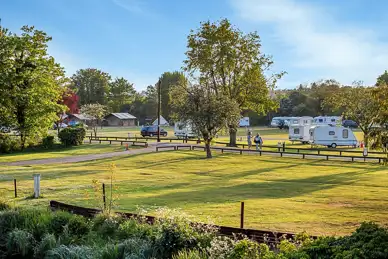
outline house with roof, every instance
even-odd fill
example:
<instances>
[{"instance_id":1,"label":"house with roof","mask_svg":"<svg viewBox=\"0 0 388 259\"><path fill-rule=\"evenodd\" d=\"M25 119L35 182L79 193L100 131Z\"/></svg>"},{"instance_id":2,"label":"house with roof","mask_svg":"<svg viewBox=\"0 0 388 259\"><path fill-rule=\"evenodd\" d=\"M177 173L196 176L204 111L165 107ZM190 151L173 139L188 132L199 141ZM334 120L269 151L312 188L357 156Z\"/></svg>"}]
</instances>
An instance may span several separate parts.
<instances>
[{"instance_id":1,"label":"house with roof","mask_svg":"<svg viewBox=\"0 0 388 259\"><path fill-rule=\"evenodd\" d=\"M128 113L110 113L104 117L104 124L107 126L136 126L136 117Z\"/></svg>"},{"instance_id":2,"label":"house with roof","mask_svg":"<svg viewBox=\"0 0 388 259\"><path fill-rule=\"evenodd\" d=\"M68 114L64 122L70 125L73 125L78 123L82 123L90 126L92 123L94 118L86 115L84 114Z\"/></svg>"}]
</instances>

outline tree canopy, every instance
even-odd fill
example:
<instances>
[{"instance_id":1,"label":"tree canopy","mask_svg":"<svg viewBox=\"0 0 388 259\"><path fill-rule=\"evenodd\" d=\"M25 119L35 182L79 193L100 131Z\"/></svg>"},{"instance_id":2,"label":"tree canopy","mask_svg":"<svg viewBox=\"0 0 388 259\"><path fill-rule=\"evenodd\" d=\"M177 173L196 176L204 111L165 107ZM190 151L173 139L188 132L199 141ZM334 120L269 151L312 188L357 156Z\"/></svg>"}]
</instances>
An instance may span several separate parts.
<instances>
[{"instance_id":1,"label":"tree canopy","mask_svg":"<svg viewBox=\"0 0 388 259\"><path fill-rule=\"evenodd\" d=\"M52 126L57 119L57 113L66 108L59 103L65 90L65 82L64 71L47 52L47 43L52 39L45 32L35 29L31 26L23 26L21 29L22 33L19 35L12 33L5 28L0 27L0 116L2 121L7 123L16 127L20 133L22 146L24 148L26 136L42 135L46 133L48 128Z\"/></svg>"},{"instance_id":2,"label":"tree canopy","mask_svg":"<svg viewBox=\"0 0 388 259\"><path fill-rule=\"evenodd\" d=\"M265 75L273 64L271 57L264 55L261 51L261 43L259 35L255 32L245 34L240 30L234 27L226 18L220 21L213 23L209 21L201 23L200 28L196 31L192 31L188 37L186 57L184 69L198 83L204 86L209 87L218 95L225 95L236 102L241 112L245 109L249 109L259 113L264 113L277 107L277 102L270 98L270 93L275 88L277 80L281 78L284 74L283 72L267 77ZM231 138L230 142L231 146L236 144L236 127L229 125Z\"/></svg>"},{"instance_id":3,"label":"tree canopy","mask_svg":"<svg viewBox=\"0 0 388 259\"><path fill-rule=\"evenodd\" d=\"M109 83L112 77L107 73L97 69L91 68L78 70L71 78L71 88L75 90L80 99L80 105L95 103L106 104L109 93Z\"/></svg>"},{"instance_id":4,"label":"tree canopy","mask_svg":"<svg viewBox=\"0 0 388 259\"><path fill-rule=\"evenodd\" d=\"M175 112L175 116L177 120L192 123L195 129L200 132L205 142L207 158L211 158L212 156L210 146L211 142L219 131L225 128L229 125L237 125L240 117L238 104L233 100L224 95L218 95L212 90L209 87L201 85L191 85L185 84L183 85L174 87L171 94L174 98L172 100L172 106Z\"/></svg>"}]
</instances>

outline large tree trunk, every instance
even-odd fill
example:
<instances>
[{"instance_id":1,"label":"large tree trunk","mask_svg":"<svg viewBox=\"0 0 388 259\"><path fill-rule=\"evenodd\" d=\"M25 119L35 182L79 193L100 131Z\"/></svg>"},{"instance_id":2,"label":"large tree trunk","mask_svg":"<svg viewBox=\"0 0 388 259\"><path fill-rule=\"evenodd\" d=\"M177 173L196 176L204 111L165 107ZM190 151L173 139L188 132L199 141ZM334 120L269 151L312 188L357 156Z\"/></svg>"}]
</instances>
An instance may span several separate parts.
<instances>
[{"instance_id":1,"label":"large tree trunk","mask_svg":"<svg viewBox=\"0 0 388 259\"><path fill-rule=\"evenodd\" d=\"M25 148L26 137L24 133L22 132L20 132L21 142L21 150L23 151Z\"/></svg>"},{"instance_id":2,"label":"large tree trunk","mask_svg":"<svg viewBox=\"0 0 388 259\"><path fill-rule=\"evenodd\" d=\"M206 140L205 142L205 146L207 158L212 158L212 155L210 145L210 140Z\"/></svg>"},{"instance_id":3,"label":"large tree trunk","mask_svg":"<svg viewBox=\"0 0 388 259\"><path fill-rule=\"evenodd\" d=\"M231 147L235 147L237 143L236 144L237 140L237 128L235 127L229 127L229 131L230 137L229 146Z\"/></svg>"}]
</instances>

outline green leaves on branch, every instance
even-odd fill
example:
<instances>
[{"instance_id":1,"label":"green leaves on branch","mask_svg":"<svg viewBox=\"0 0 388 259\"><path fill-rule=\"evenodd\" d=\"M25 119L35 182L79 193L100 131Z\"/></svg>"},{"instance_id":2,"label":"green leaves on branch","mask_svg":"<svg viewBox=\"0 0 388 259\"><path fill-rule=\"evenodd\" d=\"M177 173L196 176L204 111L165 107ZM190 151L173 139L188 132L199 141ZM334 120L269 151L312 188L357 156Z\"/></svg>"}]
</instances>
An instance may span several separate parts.
<instances>
[{"instance_id":1,"label":"green leaves on branch","mask_svg":"<svg viewBox=\"0 0 388 259\"><path fill-rule=\"evenodd\" d=\"M26 136L44 135L57 119L57 112L66 108L58 103L65 89L66 78L64 76L64 71L47 52L47 43L52 39L45 32L33 29L35 27L23 26L21 35L13 34L4 28L0 27L0 120L4 123L15 126L20 132L23 149L26 140Z\"/></svg>"}]
</instances>

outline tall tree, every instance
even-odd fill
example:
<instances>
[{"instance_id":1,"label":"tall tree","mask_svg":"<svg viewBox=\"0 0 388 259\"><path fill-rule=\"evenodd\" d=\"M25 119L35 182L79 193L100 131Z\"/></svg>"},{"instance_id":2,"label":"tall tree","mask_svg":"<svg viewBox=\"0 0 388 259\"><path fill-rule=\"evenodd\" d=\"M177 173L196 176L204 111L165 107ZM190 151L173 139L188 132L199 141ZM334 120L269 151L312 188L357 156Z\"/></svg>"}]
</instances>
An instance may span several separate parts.
<instances>
[{"instance_id":1,"label":"tall tree","mask_svg":"<svg viewBox=\"0 0 388 259\"><path fill-rule=\"evenodd\" d=\"M80 105L93 103L107 104L107 97L109 94L109 83L111 78L109 74L93 68L88 68L86 69L80 69L71 77L72 83L71 87L75 90L80 99Z\"/></svg>"},{"instance_id":2,"label":"tall tree","mask_svg":"<svg viewBox=\"0 0 388 259\"><path fill-rule=\"evenodd\" d=\"M171 94L174 98L172 100L172 106L176 114L175 115L176 119L182 121L189 121L193 124L196 131L200 132L204 140L206 149L207 158L212 158L212 155L210 145L216 134L228 125L237 125L240 117L240 111L237 103L225 95L218 95L211 89L208 86L200 85L189 86L187 83L180 86L174 87Z\"/></svg>"},{"instance_id":3,"label":"tall tree","mask_svg":"<svg viewBox=\"0 0 388 259\"><path fill-rule=\"evenodd\" d=\"M174 71L176 72L166 72L162 74L160 78L161 84L161 115L169 121L171 118L171 109L170 90L171 88L176 85L182 80L187 80L182 72Z\"/></svg>"},{"instance_id":4,"label":"tall tree","mask_svg":"<svg viewBox=\"0 0 388 259\"><path fill-rule=\"evenodd\" d=\"M323 105L325 99L329 98L334 95L338 92L340 87L340 83L333 79L328 79L330 80L323 80L316 82L312 83L309 89L305 89L309 92L309 97L311 97L310 101L310 105L314 110L316 115L320 115L324 116L327 115L335 110L333 106L332 108L329 104Z\"/></svg>"},{"instance_id":5,"label":"tall tree","mask_svg":"<svg viewBox=\"0 0 388 259\"><path fill-rule=\"evenodd\" d=\"M110 88L108 105L110 110L113 112L120 112L125 104L131 104L134 100L136 92L133 86L133 84L129 83L126 79L122 78L116 78L114 81L109 84L109 88Z\"/></svg>"},{"instance_id":6,"label":"tall tree","mask_svg":"<svg viewBox=\"0 0 388 259\"><path fill-rule=\"evenodd\" d=\"M92 125L91 125L95 136L97 135L98 125L98 124L102 125L102 120L104 116L105 116L107 111L107 107L104 105L98 103L94 103L92 104L88 104L81 106L81 113L87 116L88 117L92 120Z\"/></svg>"},{"instance_id":7,"label":"tall tree","mask_svg":"<svg viewBox=\"0 0 388 259\"><path fill-rule=\"evenodd\" d=\"M264 73L268 73L269 68L274 64L270 56L262 55L260 37L256 32L245 34L237 28L233 27L226 18L218 22L214 23L209 21L201 23L200 28L196 31L192 31L188 37L188 42L184 70L189 72L190 76L197 79L197 83L211 88L217 94L223 94L236 101L241 111L245 109L253 110L260 114L276 108L277 104L276 101L270 98L270 93L275 87L277 80L281 78L284 73L274 74L267 78ZM229 125L230 141L230 145L234 146L236 143L236 138L237 128L233 125Z\"/></svg>"},{"instance_id":8,"label":"tall tree","mask_svg":"<svg viewBox=\"0 0 388 259\"><path fill-rule=\"evenodd\" d=\"M364 134L364 142L367 147L369 143L369 136L374 125L378 120L380 106L375 97L374 98L373 88L367 87L362 86L360 82L356 82L353 87L342 87L336 95L331 96L325 100L324 104L330 105L332 107L337 109L342 108L343 110L343 116L347 118L356 122Z\"/></svg>"},{"instance_id":9,"label":"tall tree","mask_svg":"<svg viewBox=\"0 0 388 259\"><path fill-rule=\"evenodd\" d=\"M388 72L386 69L383 74L380 75L377 79L376 86L382 85L383 84L388 85Z\"/></svg>"},{"instance_id":10,"label":"tall tree","mask_svg":"<svg viewBox=\"0 0 388 259\"><path fill-rule=\"evenodd\" d=\"M22 148L25 146L26 136L42 135L46 133L56 120L58 110L64 110L64 106L57 103L62 97L65 87L63 87L65 82L64 71L47 52L47 43L52 39L44 31L36 30L31 26L23 26L21 35L14 34L5 28L0 27L0 117L9 123L16 126L20 133Z\"/></svg>"}]
</instances>

